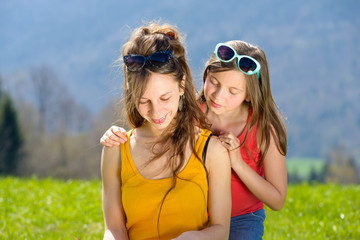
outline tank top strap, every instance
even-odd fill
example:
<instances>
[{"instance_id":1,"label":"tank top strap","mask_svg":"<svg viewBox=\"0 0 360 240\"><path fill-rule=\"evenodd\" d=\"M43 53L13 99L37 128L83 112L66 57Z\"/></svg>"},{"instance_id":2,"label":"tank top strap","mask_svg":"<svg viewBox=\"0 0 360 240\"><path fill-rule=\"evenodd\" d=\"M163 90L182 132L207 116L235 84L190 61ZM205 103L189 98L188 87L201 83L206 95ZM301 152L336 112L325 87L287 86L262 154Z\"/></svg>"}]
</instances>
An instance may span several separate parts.
<instances>
[{"instance_id":1,"label":"tank top strap","mask_svg":"<svg viewBox=\"0 0 360 240\"><path fill-rule=\"evenodd\" d=\"M127 132L127 140L124 144L120 144L121 156L121 160L120 158L121 164L121 178L122 182L124 182L132 176L136 175L137 171L136 172L135 166L132 160L130 152L130 144L129 146L130 137L134 129L131 129L131 130Z\"/></svg>"},{"instance_id":2,"label":"tank top strap","mask_svg":"<svg viewBox=\"0 0 360 240\"><path fill-rule=\"evenodd\" d=\"M195 148L196 153L198 154L201 159L201 160L203 163L205 159L202 158L205 156L206 156L206 151L204 156L204 151L206 150L207 146L208 140L210 137L212 133L210 130L206 129L202 129L202 130L198 138Z\"/></svg>"},{"instance_id":3,"label":"tank top strap","mask_svg":"<svg viewBox=\"0 0 360 240\"><path fill-rule=\"evenodd\" d=\"M129 140L132 133L134 129L133 129L127 132L127 140L124 144L120 144L121 156L121 178L122 182L124 182L128 179L138 174L138 172L135 166L131 157L130 151ZM212 133L211 131L206 129L202 129L195 146L195 151L198 156L201 160L201 162L204 162L203 158L204 156L203 154L209 138ZM189 160L190 162L195 159L197 158L195 157L193 153Z\"/></svg>"}]
</instances>

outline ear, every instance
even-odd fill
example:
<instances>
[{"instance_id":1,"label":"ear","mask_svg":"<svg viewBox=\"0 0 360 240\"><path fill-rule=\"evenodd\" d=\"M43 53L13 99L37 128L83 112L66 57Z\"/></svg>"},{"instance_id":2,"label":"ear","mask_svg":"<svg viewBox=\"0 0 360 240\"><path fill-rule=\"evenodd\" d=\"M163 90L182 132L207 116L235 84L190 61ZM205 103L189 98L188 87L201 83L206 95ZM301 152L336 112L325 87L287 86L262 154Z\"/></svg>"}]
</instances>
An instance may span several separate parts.
<instances>
[{"instance_id":1,"label":"ear","mask_svg":"<svg viewBox=\"0 0 360 240\"><path fill-rule=\"evenodd\" d=\"M185 87L186 77L184 74L182 81L180 83L180 95L183 95L185 91Z\"/></svg>"},{"instance_id":2,"label":"ear","mask_svg":"<svg viewBox=\"0 0 360 240\"><path fill-rule=\"evenodd\" d=\"M245 101L250 103L251 101L250 96L247 94L246 93Z\"/></svg>"}]
</instances>

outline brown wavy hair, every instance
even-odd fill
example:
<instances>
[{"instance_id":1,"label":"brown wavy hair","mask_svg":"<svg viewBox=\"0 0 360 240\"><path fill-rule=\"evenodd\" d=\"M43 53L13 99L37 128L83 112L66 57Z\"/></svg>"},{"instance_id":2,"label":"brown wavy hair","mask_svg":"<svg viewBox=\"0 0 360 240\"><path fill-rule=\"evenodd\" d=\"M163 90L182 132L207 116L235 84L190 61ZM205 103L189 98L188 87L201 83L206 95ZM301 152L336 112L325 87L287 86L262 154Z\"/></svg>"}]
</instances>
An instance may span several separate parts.
<instances>
[{"instance_id":1,"label":"brown wavy hair","mask_svg":"<svg viewBox=\"0 0 360 240\"><path fill-rule=\"evenodd\" d=\"M123 45L121 58L117 61L121 61L123 56L130 54L139 54L144 56L148 56L158 51L162 51L171 50L173 55L169 63L165 66L160 68L156 68L146 64L140 71L129 71L124 63L124 71L123 98L129 122L133 128L137 128L143 125L146 121L140 114L138 108L140 99L144 92L152 72L163 74L171 74L179 84L179 87L184 90L184 94L182 98L183 106L182 110L177 112L176 116L166 130L165 133L159 141L154 143L152 148L153 156L148 163L162 156L166 153L171 153L165 168L171 168L173 179L173 183L171 187L166 193L162 201L158 216L158 235L159 233L159 222L162 206L166 197L171 190L175 188L176 183L176 179L180 179L177 175L185 164L185 157L186 149L189 143L192 151L199 160L201 160L195 151L196 138L195 125L201 128L208 128L209 126L206 121L206 117L197 104L195 92L196 90L193 84L193 78L186 59L186 53L183 41L183 38L175 27L168 24L151 23L134 30L128 42ZM185 87L181 83L185 76ZM155 145L161 145L155 150Z\"/></svg>"},{"instance_id":2,"label":"brown wavy hair","mask_svg":"<svg viewBox=\"0 0 360 240\"><path fill-rule=\"evenodd\" d=\"M171 50L173 55L169 63L164 67L158 68L147 65L139 71L129 71L124 63L124 73L123 98L129 122L133 128L137 128L143 125L146 121L140 114L138 110L139 100L144 92L149 79L150 74L154 72L162 74L171 74L178 82L180 88L184 88L181 83L185 75L185 83L183 99L183 110L178 112L173 122L165 132L168 133L162 137L161 141L155 144L161 144L161 150L154 153L154 159L160 157L165 153L171 151L169 166L177 173L183 165L185 149L189 140L193 151L195 147L195 132L194 121L202 128L207 128L206 118L197 104L195 93L195 89L191 72L186 59L186 52L179 31L174 27L168 24L151 23L150 25L140 27L134 30L128 42L124 44L122 51L122 56L130 54L138 54L148 56L157 51L162 51ZM176 164L175 158L180 156L180 163Z\"/></svg>"},{"instance_id":3,"label":"brown wavy hair","mask_svg":"<svg viewBox=\"0 0 360 240\"><path fill-rule=\"evenodd\" d=\"M265 53L261 48L252 45L246 42L237 40L225 42L229 45L232 46L239 55L247 55L256 59L261 64L260 75L260 79L257 78L257 74L250 75L246 75L247 96L250 100L249 105L253 108L253 113L248 126L245 137L241 145L243 145L250 130L256 123L261 130L260 143L260 149L263 149L261 157L258 163L259 167L261 165L269 147L271 134L273 135L276 142L276 145L280 153L285 156L287 153L287 138L285 118L274 100L271 92L270 81L270 77L268 63ZM203 75L203 80L204 84L209 73L214 72L221 72L233 70L238 70L237 59L226 63L217 59L214 53L213 53L207 63ZM206 103L203 87L198 98L199 103Z\"/></svg>"}]
</instances>

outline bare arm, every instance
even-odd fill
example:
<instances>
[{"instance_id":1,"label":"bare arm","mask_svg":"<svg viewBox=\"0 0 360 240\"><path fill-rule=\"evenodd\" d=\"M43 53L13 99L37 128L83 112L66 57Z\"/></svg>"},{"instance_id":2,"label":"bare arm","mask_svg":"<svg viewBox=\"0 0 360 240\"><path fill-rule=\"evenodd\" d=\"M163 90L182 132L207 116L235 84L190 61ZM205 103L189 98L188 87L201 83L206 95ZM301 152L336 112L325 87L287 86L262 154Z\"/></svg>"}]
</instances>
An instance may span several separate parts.
<instances>
[{"instance_id":1,"label":"bare arm","mask_svg":"<svg viewBox=\"0 0 360 240\"><path fill-rule=\"evenodd\" d=\"M100 142L103 146L110 147L118 146L122 143L125 143L127 140L126 134L126 130L120 127L116 126L112 126L104 133L105 134L101 137Z\"/></svg>"},{"instance_id":2,"label":"bare arm","mask_svg":"<svg viewBox=\"0 0 360 240\"><path fill-rule=\"evenodd\" d=\"M105 224L105 233L103 239L110 240L115 239L128 240L127 230L125 226L125 214L122 205L121 189L120 166L120 148L116 147L110 148L104 147L102 152L101 163L102 185L102 200L103 212Z\"/></svg>"},{"instance_id":3,"label":"bare arm","mask_svg":"<svg viewBox=\"0 0 360 240\"><path fill-rule=\"evenodd\" d=\"M232 167L239 177L248 188L256 197L273 210L280 210L284 205L286 199L287 189L287 177L285 157L281 154L277 148L273 135L271 135L270 144L268 151L264 159L264 171L265 175L264 178L259 175L248 165L244 162L238 147L239 145L239 141L232 133L227 133L220 137L225 146L229 149Z\"/></svg>"},{"instance_id":4,"label":"bare arm","mask_svg":"<svg viewBox=\"0 0 360 240\"><path fill-rule=\"evenodd\" d=\"M218 139L214 137L212 137L209 143L206 162L206 166L208 173L209 191L208 208L210 220L210 226L200 231L194 231L186 232L179 236L176 240L185 239L204 239L208 240L215 239L228 239L229 234L231 211L231 168L229 156L227 150L223 147Z\"/></svg>"}]
</instances>

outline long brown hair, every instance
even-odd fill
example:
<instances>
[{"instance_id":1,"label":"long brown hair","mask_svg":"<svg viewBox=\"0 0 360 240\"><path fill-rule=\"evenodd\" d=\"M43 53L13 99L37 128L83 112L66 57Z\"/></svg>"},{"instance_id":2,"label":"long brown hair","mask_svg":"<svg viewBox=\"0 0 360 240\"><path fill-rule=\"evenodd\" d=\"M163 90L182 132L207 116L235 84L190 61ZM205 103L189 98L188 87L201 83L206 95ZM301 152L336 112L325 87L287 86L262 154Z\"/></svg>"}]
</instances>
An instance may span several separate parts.
<instances>
[{"instance_id":1,"label":"long brown hair","mask_svg":"<svg viewBox=\"0 0 360 240\"><path fill-rule=\"evenodd\" d=\"M186 59L186 53L182 38L179 31L173 26L166 24L150 23L149 25L140 27L134 30L128 42L124 44L121 57L130 54L139 54L144 56L148 56L157 51L162 51L171 50L173 55L170 61L166 66L159 68L152 67L147 65L139 71L129 71L124 63L124 73L123 98L129 122L133 128L137 128L143 125L146 121L140 114L138 110L139 100L144 92L149 79L150 74L153 72L172 75L184 92L182 99L183 103L183 108L177 112L176 116L168 127L159 141L154 144L152 150L153 156L148 163L162 156L166 153L170 153L167 165L163 167L171 169L173 178L173 183L166 193L161 203L158 215L158 233L160 236L159 227L159 222L162 206L166 197L176 184L176 179L180 179L177 175L185 164L185 157L186 149L189 144L192 151L199 160L201 160L195 151L196 132L195 125L204 128L208 128L206 121L206 117L197 104L195 92L196 90L193 84L193 78ZM185 79L185 86L180 85L183 79ZM155 148L158 143L161 147Z\"/></svg>"},{"instance_id":2,"label":"long brown hair","mask_svg":"<svg viewBox=\"0 0 360 240\"><path fill-rule=\"evenodd\" d=\"M171 152L169 164L176 174L180 170L185 160L184 155L186 146L189 140L193 152L195 147L195 134L194 121L203 128L207 127L205 116L197 105L192 75L186 59L186 52L179 32L173 26L166 24L160 25L157 23L152 23L148 25L140 27L134 30L128 42L124 44L122 51L122 56L130 54L138 54L148 56L155 52L160 51L171 50L174 57L170 61L165 67L158 68L147 66L138 71L129 71L124 63L124 75L123 96L128 119L130 124L133 128L137 128L145 124L145 120L140 114L138 110L139 100L144 92L151 72L166 74L171 74L182 89L181 81L185 78L185 83L183 100L183 109L178 112L174 120L175 122L170 125L161 141L155 144L160 144L163 146L156 152L154 152L154 159L160 157L165 153L169 151ZM180 156L180 163L176 164L175 158Z\"/></svg>"},{"instance_id":3,"label":"long brown hair","mask_svg":"<svg viewBox=\"0 0 360 240\"><path fill-rule=\"evenodd\" d=\"M246 75L247 95L250 99L250 105L253 109L253 113L248 126L245 137L241 145L243 145L250 130L256 123L261 130L260 143L260 149L263 149L261 157L258 163L259 167L261 165L269 147L271 135L273 135L279 152L283 155L287 155L287 137L285 119L274 100L271 92L269 68L266 56L263 50L246 42L235 40L226 43L234 48L239 55L247 55L253 57L259 62L261 66L259 80L256 74L250 75ZM238 70L237 61L236 59L230 62L225 63L217 59L214 52L206 64L206 67L203 73L203 81L205 81L209 73L214 72L220 72L234 70ZM197 100L202 103L206 103L204 92L204 88L203 87Z\"/></svg>"}]
</instances>

